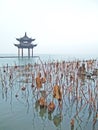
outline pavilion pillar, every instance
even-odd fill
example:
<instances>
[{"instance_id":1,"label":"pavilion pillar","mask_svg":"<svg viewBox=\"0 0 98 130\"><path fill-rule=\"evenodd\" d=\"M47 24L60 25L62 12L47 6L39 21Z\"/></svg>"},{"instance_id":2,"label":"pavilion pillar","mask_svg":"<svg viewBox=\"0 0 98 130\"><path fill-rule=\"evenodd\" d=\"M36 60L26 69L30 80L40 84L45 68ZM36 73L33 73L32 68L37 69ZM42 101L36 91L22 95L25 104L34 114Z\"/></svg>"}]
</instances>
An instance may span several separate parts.
<instances>
[{"instance_id":1,"label":"pavilion pillar","mask_svg":"<svg viewBox=\"0 0 98 130\"><path fill-rule=\"evenodd\" d=\"M18 48L18 59L20 56L20 48Z\"/></svg>"},{"instance_id":2,"label":"pavilion pillar","mask_svg":"<svg viewBox=\"0 0 98 130\"><path fill-rule=\"evenodd\" d=\"M28 48L28 58L30 58L30 48Z\"/></svg>"},{"instance_id":3,"label":"pavilion pillar","mask_svg":"<svg viewBox=\"0 0 98 130\"><path fill-rule=\"evenodd\" d=\"M32 58L33 56L33 47L32 49Z\"/></svg>"},{"instance_id":4,"label":"pavilion pillar","mask_svg":"<svg viewBox=\"0 0 98 130\"><path fill-rule=\"evenodd\" d=\"M23 47L22 49L22 59L23 57Z\"/></svg>"}]
</instances>

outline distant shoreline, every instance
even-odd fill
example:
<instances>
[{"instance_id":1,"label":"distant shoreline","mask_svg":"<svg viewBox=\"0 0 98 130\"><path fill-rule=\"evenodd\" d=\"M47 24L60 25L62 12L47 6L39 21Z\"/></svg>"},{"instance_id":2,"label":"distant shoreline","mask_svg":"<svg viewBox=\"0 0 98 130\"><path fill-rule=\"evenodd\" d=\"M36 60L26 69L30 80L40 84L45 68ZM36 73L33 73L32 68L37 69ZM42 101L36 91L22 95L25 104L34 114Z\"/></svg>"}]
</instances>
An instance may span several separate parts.
<instances>
[{"instance_id":1,"label":"distant shoreline","mask_svg":"<svg viewBox=\"0 0 98 130\"><path fill-rule=\"evenodd\" d=\"M25 58L23 57L28 58L33 58L38 57L40 56L35 56L31 57L30 55L30 57L26 56L21 57L20 55L20 57L16 56L0 56L0 58Z\"/></svg>"}]
</instances>

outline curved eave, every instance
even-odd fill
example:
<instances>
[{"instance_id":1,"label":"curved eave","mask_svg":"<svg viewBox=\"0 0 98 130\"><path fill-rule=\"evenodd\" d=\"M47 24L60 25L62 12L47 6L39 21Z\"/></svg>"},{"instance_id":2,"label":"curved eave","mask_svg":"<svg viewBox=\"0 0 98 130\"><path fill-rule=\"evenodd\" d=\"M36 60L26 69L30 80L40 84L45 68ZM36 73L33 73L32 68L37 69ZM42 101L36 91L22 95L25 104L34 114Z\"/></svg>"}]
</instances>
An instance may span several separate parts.
<instances>
[{"instance_id":1,"label":"curved eave","mask_svg":"<svg viewBox=\"0 0 98 130\"><path fill-rule=\"evenodd\" d=\"M13 44L18 47L21 45L19 44Z\"/></svg>"},{"instance_id":2,"label":"curved eave","mask_svg":"<svg viewBox=\"0 0 98 130\"><path fill-rule=\"evenodd\" d=\"M15 39L18 41L20 41L20 39L18 38Z\"/></svg>"},{"instance_id":3,"label":"curved eave","mask_svg":"<svg viewBox=\"0 0 98 130\"><path fill-rule=\"evenodd\" d=\"M36 45L38 44L33 44L34 47L38 46Z\"/></svg>"},{"instance_id":4,"label":"curved eave","mask_svg":"<svg viewBox=\"0 0 98 130\"><path fill-rule=\"evenodd\" d=\"M31 41L35 41L35 39L31 39Z\"/></svg>"},{"instance_id":5,"label":"curved eave","mask_svg":"<svg viewBox=\"0 0 98 130\"><path fill-rule=\"evenodd\" d=\"M28 45L28 44L23 45L19 44L13 44L19 48L33 48L37 46L37 44L32 44Z\"/></svg>"}]
</instances>

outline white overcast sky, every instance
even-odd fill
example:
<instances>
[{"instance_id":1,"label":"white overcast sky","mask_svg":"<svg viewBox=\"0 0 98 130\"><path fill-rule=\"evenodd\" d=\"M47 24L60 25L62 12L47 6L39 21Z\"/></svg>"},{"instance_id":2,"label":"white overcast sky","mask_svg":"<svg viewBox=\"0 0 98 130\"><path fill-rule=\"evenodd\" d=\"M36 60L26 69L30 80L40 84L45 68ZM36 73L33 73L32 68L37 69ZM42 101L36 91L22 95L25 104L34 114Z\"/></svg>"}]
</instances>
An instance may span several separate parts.
<instances>
[{"instance_id":1,"label":"white overcast sky","mask_svg":"<svg viewBox=\"0 0 98 130\"><path fill-rule=\"evenodd\" d=\"M52 54L98 54L98 0L0 0L0 53L17 53L17 49L18 48L13 45L14 43L18 44L18 40L17 42L16 39L24 36L25 32L27 32L28 37L36 38L35 39L34 44L38 44L38 45L34 50L35 53Z\"/></svg>"}]
</instances>

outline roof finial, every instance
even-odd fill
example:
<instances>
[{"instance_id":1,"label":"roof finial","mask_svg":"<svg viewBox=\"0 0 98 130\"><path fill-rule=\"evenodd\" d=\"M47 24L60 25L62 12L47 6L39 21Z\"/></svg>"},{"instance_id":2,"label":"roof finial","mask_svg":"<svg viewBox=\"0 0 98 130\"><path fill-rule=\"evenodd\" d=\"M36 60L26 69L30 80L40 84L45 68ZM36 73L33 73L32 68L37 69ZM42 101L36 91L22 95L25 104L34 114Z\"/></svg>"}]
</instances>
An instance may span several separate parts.
<instances>
[{"instance_id":1,"label":"roof finial","mask_svg":"<svg viewBox=\"0 0 98 130\"><path fill-rule=\"evenodd\" d=\"M26 33L25 31L25 36L27 36Z\"/></svg>"}]
</instances>

